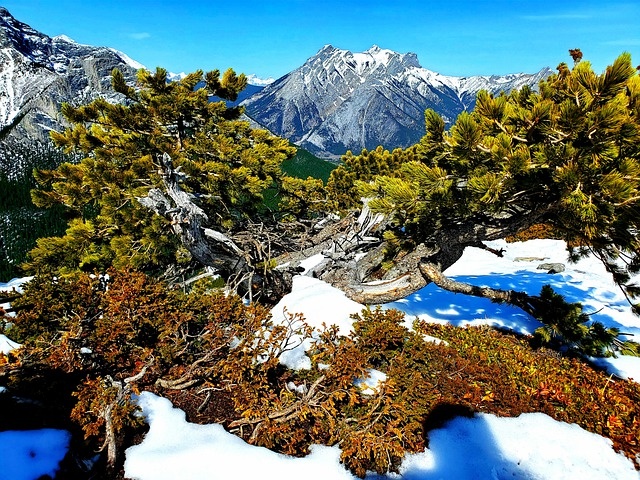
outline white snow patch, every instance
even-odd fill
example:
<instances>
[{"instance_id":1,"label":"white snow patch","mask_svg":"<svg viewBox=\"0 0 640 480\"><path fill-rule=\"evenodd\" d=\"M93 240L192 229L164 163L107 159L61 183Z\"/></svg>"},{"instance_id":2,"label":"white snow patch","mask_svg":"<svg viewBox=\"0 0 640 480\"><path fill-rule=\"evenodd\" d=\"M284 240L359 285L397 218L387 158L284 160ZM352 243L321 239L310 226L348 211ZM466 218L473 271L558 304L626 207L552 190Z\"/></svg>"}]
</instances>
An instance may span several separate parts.
<instances>
[{"instance_id":1,"label":"white snow patch","mask_svg":"<svg viewBox=\"0 0 640 480\"><path fill-rule=\"evenodd\" d=\"M247 83L251 85L260 86L265 86L269 85L274 82L275 82L275 79L271 77L266 78L262 78L257 76L254 74L249 74L251 75L247 75Z\"/></svg>"},{"instance_id":2,"label":"white snow patch","mask_svg":"<svg viewBox=\"0 0 640 480\"><path fill-rule=\"evenodd\" d=\"M4 335L0 333L0 353L7 355L12 351L17 349L21 347L21 345L11 340Z\"/></svg>"},{"instance_id":3,"label":"white snow patch","mask_svg":"<svg viewBox=\"0 0 640 480\"><path fill-rule=\"evenodd\" d=\"M66 35L62 34L63 35L58 35L52 38L53 41L60 41L68 43L77 43L76 41Z\"/></svg>"},{"instance_id":4,"label":"white snow patch","mask_svg":"<svg viewBox=\"0 0 640 480\"><path fill-rule=\"evenodd\" d=\"M596 312L591 315L592 320L602 322L605 326L618 328L623 332L632 334L631 339L640 339L640 319L632 313L630 305L600 261L591 255L573 264L568 262L566 246L562 241L541 239L524 242L508 243L502 240L485 243L493 249L504 250L503 257L498 257L488 251L472 247L465 249L463 256L444 273L451 278L479 286L519 290L536 296L543 285L549 284L569 301L582 303L586 312ZM542 324L518 308L494 303L488 300L446 292L431 284L400 301L385 304L385 308L396 308L404 312L411 319L416 318L435 323L447 323L457 326L486 325L515 331L524 334L531 334ZM640 380L640 359L621 355L616 358L598 359L598 364L609 372L622 377ZM540 263L557 263L564 263L566 270L560 274L551 274L537 268Z\"/></svg>"},{"instance_id":5,"label":"white snow patch","mask_svg":"<svg viewBox=\"0 0 640 480\"><path fill-rule=\"evenodd\" d=\"M610 357L598 358L590 357L590 361L601 368L614 375L620 378L628 380L632 380L636 382L640 382L640 357L637 357L625 355L619 355L616 357Z\"/></svg>"},{"instance_id":6,"label":"white snow patch","mask_svg":"<svg viewBox=\"0 0 640 480\"><path fill-rule=\"evenodd\" d=\"M287 383L287 389L290 391L295 392L300 395L305 395L308 391L306 384L302 383L304 384L297 385L292 381L291 381Z\"/></svg>"},{"instance_id":7,"label":"white snow patch","mask_svg":"<svg viewBox=\"0 0 640 480\"><path fill-rule=\"evenodd\" d=\"M630 460L614 451L610 440L584 430L577 425L558 422L542 413L528 413L515 418L502 418L487 414L478 414L472 419L459 417L447 423L444 428L428 432L429 448L423 453L408 456L403 462L400 471L400 478L425 480L448 479L466 480L477 479L513 479L532 480L542 479L565 480L639 479Z\"/></svg>"},{"instance_id":8,"label":"white snow patch","mask_svg":"<svg viewBox=\"0 0 640 480\"><path fill-rule=\"evenodd\" d=\"M425 334L421 335L426 342L434 343L434 344L447 346L450 344L449 343L442 339Z\"/></svg>"},{"instance_id":9,"label":"white snow patch","mask_svg":"<svg viewBox=\"0 0 640 480\"><path fill-rule=\"evenodd\" d=\"M0 291L10 291L14 290L19 293L23 292L22 286L30 281L34 277L30 276L31 277L27 277L15 278L5 283L0 282Z\"/></svg>"},{"instance_id":10,"label":"white snow patch","mask_svg":"<svg viewBox=\"0 0 640 480\"><path fill-rule=\"evenodd\" d=\"M120 51L113 48L109 48L112 52L116 53L126 64L133 68L138 70L141 69L146 69L146 67L142 64L134 60L124 53Z\"/></svg>"},{"instance_id":11,"label":"white snow patch","mask_svg":"<svg viewBox=\"0 0 640 480\"><path fill-rule=\"evenodd\" d=\"M429 432L429 448L422 453L407 455L400 466L400 474L368 475L368 479L389 479L424 480L454 479L458 480L515 478L519 479L590 480L612 479L621 480L638 480L638 474L629 460L614 451L610 440L584 430L577 425L558 422L541 413L530 413L514 418L501 418L487 414L478 414L473 418L455 418L442 428ZM138 400L150 428L143 442L126 450L125 472L127 477L137 480L159 480L180 478L197 479L236 479L243 478L286 479L356 479L339 464L340 450L336 447L312 446L310 455L303 458L293 458L278 454L261 447L250 446L218 425L194 425L186 422L184 412L173 407L168 400L143 391Z\"/></svg>"},{"instance_id":12,"label":"white snow patch","mask_svg":"<svg viewBox=\"0 0 640 480\"><path fill-rule=\"evenodd\" d=\"M381 386L387 379L387 375L380 371L375 369L367 369L367 377L354 380L354 385L359 388L361 393L368 396L375 395L379 390Z\"/></svg>"},{"instance_id":13,"label":"white snow patch","mask_svg":"<svg viewBox=\"0 0 640 480\"><path fill-rule=\"evenodd\" d=\"M275 453L265 448L250 446L239 438L227 432L220 424L198 425L186 423L184 412L173 407L170 401L144 391L137 400L151 428L143 442L126 450L125 472L127 477L137 480L214 479L287 479L304 478L308 480L345 479L354 478L339 463L340 449L324 446L312 446L310 455L303 458L295 458Z\"/></svg>"},{"instance_id":14,"label":"white snow patch","mask_svg":"<svg viewBox=\"0 0 640 480\"><path fill-rule=\"evenodd\" d=\"M350 315L361 312L364 306L349 299L339 290L315 278L303 276L294 276L292 292L285 296L272 310L272 317L275 324L286 324L288 319L285 315L285 311L290 314L303 313L306 322L317 330L323 329L323 323L327 325L337 325L341 334L348 335L351 330L352 322ZM280 357L281 363L293 369L308 369L312 366L306 352L312 341L308 339L295 348L286 352Z\"/></svg>"},{"instance_id":15,"label":"white snow patch","mask_svg":"<svg viewBox=\"0 0 640 480\"><path fill-rule=\"evenodd\" d=\"M306 275L308 272L316 267L325 260L325 256L321 253L318 253L300 262L299 266L305 270L302 273L302 275Z\"/></svg>"}]
</instances>

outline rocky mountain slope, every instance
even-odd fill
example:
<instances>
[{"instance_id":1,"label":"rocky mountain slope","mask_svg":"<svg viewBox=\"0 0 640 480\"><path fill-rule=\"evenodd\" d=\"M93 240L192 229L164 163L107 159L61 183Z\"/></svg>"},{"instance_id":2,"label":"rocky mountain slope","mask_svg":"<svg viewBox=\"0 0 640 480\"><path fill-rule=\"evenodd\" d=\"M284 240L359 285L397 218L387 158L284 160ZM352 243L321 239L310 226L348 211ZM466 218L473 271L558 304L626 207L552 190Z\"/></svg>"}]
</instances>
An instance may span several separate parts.
<instances>
[{"instance_id":1,"label":"rocky mountain slope","mask_svg":"<svg viewBox=\"0 0 640 480\"><path fill-rule=\"evenodd\" d=\"M478 91L483 88L495 93L528 85L534 86L551 71L546 68L537 73L498 76L450 77L422 68L414 53L401 54L375 46L365 52L354 53L327 45L296 70L265 86L250 86L239 99L246 106L248 115L259 124L324 158L337 158L349 149L356 152L382 144L387 148L404 147L417 142L424 133L424 110L434 108L451 124L460 112L472 108ZM62 101L80 105L100 95L114 102L122 99L110 87L110 72L117 67L132 81L137 69L143 66L111 48L82 45L64 36L50 37L13 18L7 10L0 6L0 173L6 173L6 164L9 157L14 168L20 161L12 149L16 144L33 141L48 142L48 131L62 127L59 109Z\"/></svg>"},{"instance_id":2,"label":"rocky mountain slope","mask_svg":"<svg viewBox=\"0 0 640 480\"><path fill-rule=\"evenodd\" d=\"M552 72L546 68L535 74L516 74L504 76L485 76L457 77L445 76L421 67L414 53L401 54L375 46L362 53L354 53L327 45L297 69L267 86L244 103L250 116L273 132L284 137L324 158L337 158L349 149L358 152L363 148L371 149L381 144L389 148L408 146L418 141L424 133L424 112L428 107L438 111L448 123L452 123L460 112L473 108L477 92L483 88L491 92L509 91L527 85L534 86Z\"/></svg>"},{"instance_id":3,"label":"rocky mountain slope","mask_svg":"<svg viewBox=\"0 0 640 480\"><path fill-rule=\"evenodd\" d=\"M127 79L134 80L136 70L142 66L122 53L110 48L81 45L64 36L50 37L17 20L5 9L0 6L0 169L7 169L7 156L15 157L8 154L16 144L32 141L48 141L48 130L62 127L59 111L62 102L80 104L101 95L111 101L120 101L119 95L111 90L110 75L113 68L121 69Z\"/></svg>"}]
</instances>

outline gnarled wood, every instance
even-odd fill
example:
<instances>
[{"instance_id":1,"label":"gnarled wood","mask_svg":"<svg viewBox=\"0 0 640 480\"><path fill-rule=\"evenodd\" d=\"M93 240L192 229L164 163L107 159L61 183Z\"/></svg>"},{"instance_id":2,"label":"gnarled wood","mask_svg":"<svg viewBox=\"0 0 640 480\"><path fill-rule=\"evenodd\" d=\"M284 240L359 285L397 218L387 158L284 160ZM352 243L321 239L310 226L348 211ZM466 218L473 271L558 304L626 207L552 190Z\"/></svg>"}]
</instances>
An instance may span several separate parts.
<instances>
[{"instance_id":1,"label":"gnarled wood","mask_svg":"<svg viewBox=\"0 0 640 480\"><path fill-rule=\"evenodd\" d=\"M393 259L394 265L388 271L382 268L386 247L382 234L389 223L389 217L371 211L366 200L358 217L349 215L341 219L329 217L320 222L318 231L305 237L291 238L279 249L290 250L271 259L271 245L260 245L253 233L230 235L211 228L207 215L195 202L195 198L180 187L184 175L174 168L170 157L165 153L159 161L164 190L151 189L146 197L137 199L141 204L167 219L184 246L201 264L212 267L240 286L253 298L254 291L261 291L264 298L276 300L290 289L292 275L297 272L300 262L316 254L322 254L323 259L305 273L321 279L342 290L349 298L364 304L382 304L403 298L433 281L446 285L453 291L486 297L515 304L517 295L475 289L452 284L440 273L458 260L467 246L478 246L488 249L480 242L504 237L538 221L540 215L529 216L519 212L497 218L481 214L465 223L453 225L434 232L429 244L421 243ZM276 269L268 270L264 265L259 275L254 265L274 263ZM262 236L269 243L271 236Z\"/></svg>"},{"instance_id":2,"label":"gnarled wood","mask_svg":"<svg viewBox=\"0 0 640 480\"><path fill-rule=\"evenodd\" d=\"M173 167L172 161L169 155L165 153L160 160L160 170L165 191L158 189L151 189L146 197L136 198L140 203L168 220L172 229L178 236L182 244L198 262L206 266L210 266L229 275L235 275L240 278L249 272L248 279L252 278L253 269L250 265L246 254L231 238L223 233L207 227L209 220L205 212L195 204L193 196L182 189L179 182L183 179L183 174Z\"/></svg>"},{"instance_id":3,"label":"gnarled wood","mask_svg":"<svg viewBox=\"0 0 640 480\"><path fill-rule=\"evenodd\" d=\"M504 290L483 286L477 286L466 283L453 280L445 276L435 265L427 263L421 263L419 266L420 271L425 278L434 283L439 287L450 292L486 298L499 303L507 303L521 308L528 313L535 316L536 310L536 304L539 303L537 297L530 296L525 293L512 290Z\"/></svg>"}]
</instances>

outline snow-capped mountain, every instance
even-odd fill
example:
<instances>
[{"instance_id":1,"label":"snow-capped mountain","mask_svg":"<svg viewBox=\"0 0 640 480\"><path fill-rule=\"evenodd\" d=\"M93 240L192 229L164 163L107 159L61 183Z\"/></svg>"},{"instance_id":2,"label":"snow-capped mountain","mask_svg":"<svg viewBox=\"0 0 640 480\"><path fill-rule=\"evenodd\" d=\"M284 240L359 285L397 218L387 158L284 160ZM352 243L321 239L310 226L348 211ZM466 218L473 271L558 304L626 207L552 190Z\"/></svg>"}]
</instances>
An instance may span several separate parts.
<instances>
[{"instance_id":1,"label":"snow-capped mountain","mask_svg":"<svg viewBox=\"0 0 640 480\"><path fill-rule=\"evenodd\" d=\"M424 133L424 110L434 108L451 124L462 110L473 108L477 91L483 88L495 93L528 85L534 86L551 71L546 68L535 74L517 74L502 76L450 77L422 68L414 53L401 54L375 46L363 53L354 53L327 45L296 70L275 81L249 76L249 86L237 99L247 107L248 115L261 125L325 158L337 158L349 149L356 152L363 148L373 148L380 144L388 148L408 146L418 141ZM136 70L144 66L113 48L82 45L63 35L52 38L13 18L7 10L0 6L0 172L7 157L6 151L12 143L28 140L48 141L48 131L63 127L59 112L62 101L80 105L100 96L115 102L123 99L111 89L110 74L113 68L120 68L128 80L133 81ZM183 74L172 74L178 80Z\"/></svg>"},{"instance_id":2,"label":"snow-capped mountain","mask_svg":"<svg viewBox=\"0 0 640 480\"><path fill-rule=\"evenodd\" d=\"M15 19L5 8L0 7L0 137L2 141L0 155L11 143L32 140L47 141L48 130L61 127L60 106L63 101L78 104L102 96L111 101L120 101L121 97L111 89L110 75L113 68L119 68L128 80L134 80L135 72L143 66L123 53L110 48L82 45L63 35L52 38Z\"/></svg>"},{"instance_id":3,"label":"snow-capped mountain","mask_svg":"<svg viewBox=\"0 0 640 480\"><path fill-rule=\"evenodd\" d=\"M405 147L417 142L424 135L424 111L429 107L440 113L448 123L452 123L460 112L473 108L477 92L483 89L493 92L508 91L527 85L534 86L552 72L546 68L535 74L516 74L504 76L485 76L457 77L447 76L422 68L414 53L401 54L374 46L363 53L354 53L327 45L299 68L272 83L244 103L250 116L268 129L325 158L337 158L349 149L357 153L363 148L371 149L380 144L388 148Z\"/></svg>"},{"instance_id":4,"label":"snow-capped mountain","mask_svg":"<svg viewBox=\"0 0 640 480\"><path fill-rule=\"evenodd\" d=\"M265 78L258 77L257 75L253 74L248 74L247 77L248 84L251 85L262 87L266 86L274 82L276 80L275 79L271 77Z\"/></svg>"}]
</instances>

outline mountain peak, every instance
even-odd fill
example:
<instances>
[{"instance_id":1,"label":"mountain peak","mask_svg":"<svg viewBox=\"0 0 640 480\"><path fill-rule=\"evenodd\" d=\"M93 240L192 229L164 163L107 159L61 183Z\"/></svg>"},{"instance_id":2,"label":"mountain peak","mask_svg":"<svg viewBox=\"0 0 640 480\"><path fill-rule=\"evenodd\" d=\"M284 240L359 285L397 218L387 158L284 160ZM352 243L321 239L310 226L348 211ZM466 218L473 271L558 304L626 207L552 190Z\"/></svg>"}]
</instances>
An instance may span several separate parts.
<instances>
[{"instance_id":1,"label":"mountain peak","mask_svg":"<svg viewBox=\"0 0 640 480\"><path fill-rule=\"evenodd\" d=\"M378 45L374 45L364 52L360 53L353 53L354 58L361 59L365 58L365 56L368 56L375 61L376 64L382 64L387 65L391 59L399 55L398 53L391 50L385 49L381 49Z\"/></svg>"},{"instance_id":2,"label":"mountain peak","mask_svg":"<svg viewBox=\"0 0 640 480\"><path fill-rule=\"evenodd\" d=\"M326 44L314 55L305 62L306 68L327 68L327 65L332 64L338 71L345 72L350 69L356 76L365 77L377 72L380 74L383 72L395 73L411 67L421 68L415 53L400 54L392 50L382 48L375 44L363 52L353 52L349 50L336 48L332 45Z\"/></svg>"},{"instance_id":3,"label":"mountain peak","mask_svg":"<svg viewBox=\"0 0 640 480\"><path fill-rule=\"evenodd\" d=\"M6 20L10 18L15 20L13 16L10 13L5 7L0 6L0 18Z\"/></svg>"},{"instance_id":4,"label":"mountain peak","mask_svg":"<svg viewBox=\"0 0 640 480\"><path fill-rule=\"evenodd\" d=\"M419 141L424 133L424 110L433 109L441 114L446 123L451 124L460 113L473 108L478 90L484 89L496 94L529 85L534 87L545 74L544 70L535 75L519 74L499 76L450 77L422 68L415 53L400 53L374 45L362 52L355 53L326 44L318 53L310 58L300 67L266 87L243 103L251 117L270 130L324 158L337 158L348 150L357 151L382 145L386 148L406 147Z\"/></svg>"},{"instance_id":5,"label":"mountain peak","mask_svg":"<svg viewBox=\"0 0 640 480\"><path fill-rule=\"evenodd\" d=\"M330 54L338 50L337 48L330 44L326 44L318 51L317 55L324 54Z\"/></svg>"},{"instance_id":6,"label":"mountain peak","mask_svg":"<svg viewBox=\"0 0 640 480\"><path fill-rule=\"evenodd\" d=\"M53 41L59 41L69 43L77 43L76 41L66 35L58 35L52 38Z\"/></svg>"}]
</instances>

